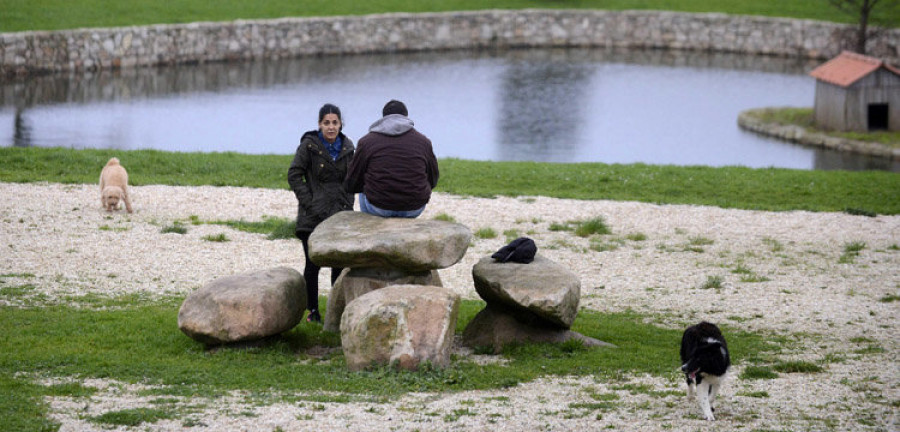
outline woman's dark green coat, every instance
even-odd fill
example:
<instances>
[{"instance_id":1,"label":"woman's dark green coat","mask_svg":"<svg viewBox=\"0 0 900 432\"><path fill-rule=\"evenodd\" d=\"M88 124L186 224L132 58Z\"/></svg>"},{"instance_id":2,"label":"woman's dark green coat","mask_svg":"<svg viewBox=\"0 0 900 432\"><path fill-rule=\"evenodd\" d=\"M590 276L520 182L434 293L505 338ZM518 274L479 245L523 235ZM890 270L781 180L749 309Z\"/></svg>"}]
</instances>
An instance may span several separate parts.
<instances>
[{"instance_id":1,"label":"woman's dark green coat","mask_svg":"<svg viewBox=\"0 0 900 432\"><path fill-rule=\"evenodd\" d=\"M342 185L355 149L351 140L341 133L342 148L337 159L333 160L325 146L319 139L318 131L308 131L302 137L288 172L288 182L298 201L298 214L296 224L296 233L311 232L321 222L337 212L353 209L354 196L345 191Z\"/></svg>"}]
</instances>

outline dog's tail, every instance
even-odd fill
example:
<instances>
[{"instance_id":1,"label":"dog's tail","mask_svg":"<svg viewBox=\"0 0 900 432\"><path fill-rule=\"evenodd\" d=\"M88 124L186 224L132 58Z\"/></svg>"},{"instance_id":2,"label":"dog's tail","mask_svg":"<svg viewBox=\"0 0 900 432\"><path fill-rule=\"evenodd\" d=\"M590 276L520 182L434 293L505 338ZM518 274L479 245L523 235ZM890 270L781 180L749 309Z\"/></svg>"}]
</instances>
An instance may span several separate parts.
<instances>
[{"instance_id":1,"label":"dog's tail","mask_svg":"<svg viewBox=\"0 0 900 432\"><path fill-rule=\"evenodd\" d=\"M119 160L115 157L112 157L107 163L106 165L108 166L113 165L118 165L120 164Z\"/></svg>"}]
</instances>

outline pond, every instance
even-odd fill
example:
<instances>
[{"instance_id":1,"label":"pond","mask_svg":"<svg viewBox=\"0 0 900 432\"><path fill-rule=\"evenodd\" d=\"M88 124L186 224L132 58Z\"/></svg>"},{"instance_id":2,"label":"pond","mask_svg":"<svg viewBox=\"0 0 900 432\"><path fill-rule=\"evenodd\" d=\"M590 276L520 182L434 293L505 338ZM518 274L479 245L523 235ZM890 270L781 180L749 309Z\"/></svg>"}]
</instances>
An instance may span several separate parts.
<instances>
[{"instance_id":1,"label":"pond","mask_svg":"<svg viewBox=\"0 0 900 432\"><path fill-rule=\"evenodd\" d=\"M818 64L795 59L652 50L560 49L499 50L335 56L138 69L82 75L52 75L0 83L0 146L26 146L216 152L230 151L253 154L293 154L301 132L315 128L318 108L327 101L339 105L344 113L344 131L355 142L380 115L382 105L392 97L405 101L417 128L432 139L437 156L476 160L628 163L864 170L869 169L900 171L898 162L794 145L741 130L736 123L739 111L762 107L812 107L815 82L806 73Z\"/></svg>"}]
</instances>

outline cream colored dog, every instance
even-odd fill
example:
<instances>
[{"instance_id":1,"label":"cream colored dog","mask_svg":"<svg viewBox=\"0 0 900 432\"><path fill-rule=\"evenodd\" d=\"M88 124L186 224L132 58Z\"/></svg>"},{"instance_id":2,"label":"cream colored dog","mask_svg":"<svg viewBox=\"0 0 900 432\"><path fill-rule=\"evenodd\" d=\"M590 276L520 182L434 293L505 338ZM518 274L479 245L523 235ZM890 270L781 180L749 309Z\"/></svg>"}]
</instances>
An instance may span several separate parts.
<instances>
[{"instance_id":1,"label":"cream colored dog","mask_svg":"<svg viewBox=\"0 0 900 432\"><path fill-rule=\"evenodd\" d=\"M107 211L111 212L118 209L120 200L124 202L127 213L133 213L131 202L127 191L128 175L124 167L120 165L119 160L113 156L108 162L101 172L99 183L101 191L101 199L102 205Z\"/></svg>"}]
</instances>

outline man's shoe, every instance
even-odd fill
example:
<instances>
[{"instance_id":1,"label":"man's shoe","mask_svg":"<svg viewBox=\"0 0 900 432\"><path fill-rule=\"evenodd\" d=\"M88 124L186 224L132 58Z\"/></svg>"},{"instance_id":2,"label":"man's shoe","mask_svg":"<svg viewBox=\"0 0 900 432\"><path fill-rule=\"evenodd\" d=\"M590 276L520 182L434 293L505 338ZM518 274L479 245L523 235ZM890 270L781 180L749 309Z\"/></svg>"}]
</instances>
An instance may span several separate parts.
<instances>
[{"instance_id":1,"label":"man's shoe","mask_svg":"<svg viewBox=\"0 0 900 432\"><path fill-rule=\"evenodd\" d=\"M322 320L318 310L315 310L315 309L310 311L307 317L307 322L323 323L322 322Z\"/></svg>"}]
</instances>

